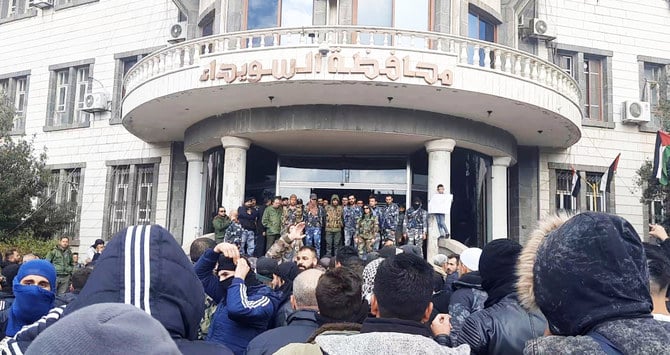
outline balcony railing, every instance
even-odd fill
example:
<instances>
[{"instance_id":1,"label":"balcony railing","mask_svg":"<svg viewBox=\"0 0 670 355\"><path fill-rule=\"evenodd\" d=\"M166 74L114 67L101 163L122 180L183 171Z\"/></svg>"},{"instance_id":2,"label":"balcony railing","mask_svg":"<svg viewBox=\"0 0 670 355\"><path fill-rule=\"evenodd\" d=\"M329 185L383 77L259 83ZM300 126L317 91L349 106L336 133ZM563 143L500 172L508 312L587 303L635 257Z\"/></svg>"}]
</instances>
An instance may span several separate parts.
<instances>
[{"instance_id":1,"label":"balcony railing","mask_svg":"<svg viewBox=\"0 0 670 355\"><path fill-rule=\"evenodd\" d=\"M415 31L390 28L350 26L311 26L294 28L276 28L228 33L195 39L161 49L145 57L131 69L125 79L125 92L129 94L140 85L162 75L199 66L200 57L247 51L255 51L281 47L306 48L317 49L324 46L358 47L367 48L408 50L450 55L456 57L459 66L465 66L526 80L551 89L563 95L578 105L581 93L575 80L556 65L540 58L516 49L489 42L435 32Z\"/></svg>"}]
</instances>

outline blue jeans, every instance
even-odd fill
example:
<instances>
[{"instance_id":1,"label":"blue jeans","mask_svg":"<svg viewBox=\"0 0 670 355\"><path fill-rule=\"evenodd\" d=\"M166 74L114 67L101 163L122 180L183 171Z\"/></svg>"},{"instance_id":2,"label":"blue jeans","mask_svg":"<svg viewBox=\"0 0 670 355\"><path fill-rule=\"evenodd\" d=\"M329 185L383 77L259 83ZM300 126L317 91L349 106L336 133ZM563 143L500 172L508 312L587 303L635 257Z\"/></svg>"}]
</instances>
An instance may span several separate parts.
<instances>
[{"instance_id":1,"label":"blue jeans","mask_svg":"<svg viewBox=\"0 0 670 355\"><path fill-rule=\"evenodd\" d=\"M355 228L349 229L345 228L344 231L344 242L345 246L351 246L349 245L355 246L355 244L353 239L356 231Z\"/></svg>"},{"instance_id":2,"label":"blue jeans","mask_svg":"<svg viewBox=\"0 0 670 355\"><path fill-rule=\"evenodd\" d=\"M438 229L440 236L445 236L449 234L448 228L447 228L445 220L445 214L435 214L437 223Z\"/></svg>"},{"instance_id":3,"label":"blue jeans","mask_svg":"<svg viewBox=\"0 0 670 355\"><path fill-rule=\"evenodd\" d=\"M317 253L317 258L320 258L321 240L321 227L307 227L306 230L305 245L311 246L315 248Z\"/></svg>"},{"instance_id":4,"label":"blue jeans","mask_svg":"<svg viewBox=\"0 0 670 355\"><path fill-rule=\"evenodd\" d=\"M240 252L244 254L245 254L245 247L246 249L246 255L253 255L255 248L255 232L250 230L243 230L242 235L240 248Z\"/></svg>"}]
</instances>

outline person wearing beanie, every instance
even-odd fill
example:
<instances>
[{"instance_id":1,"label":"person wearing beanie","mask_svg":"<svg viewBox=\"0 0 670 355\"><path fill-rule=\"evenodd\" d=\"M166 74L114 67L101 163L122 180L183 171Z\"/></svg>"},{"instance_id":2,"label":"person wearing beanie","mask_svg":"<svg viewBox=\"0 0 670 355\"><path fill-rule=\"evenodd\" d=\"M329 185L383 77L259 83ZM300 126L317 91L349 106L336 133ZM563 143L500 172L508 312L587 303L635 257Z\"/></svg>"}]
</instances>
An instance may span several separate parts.
<instances>
[{"instance_id":1,"label":"person wearing beanie","mask_svg":"<svg viewBox=\"0 0 670 355\"><path fill-rule=\"evenodd\" d=\"M5 336L13 336L25 325L31 324L47 314L53 306L55 298L55 290L57 277L55 268L52 264L45 260L35 260L22 264L19 268L17 274L13 280L13 290L15 297L14 301L10 307L0 312L0 329Z\"/></svg>"},{"instance_id":2,"label":"person wearing beanie","mask_svg":"<svg viewBox=\"0 0 670 355\"><path fill-rule=\"evenodd\" d=\"M464 322L472 314L485 308L484 304L487 298L487 294L482 288L482 280L479 271L479 261L482 251L480 248L466 248L461 255L461 262L459 265L459 272L460 278L452 284L453 292L450 297L449 304L449 313L451 317L452 330L450 336L452 344L456 344L459 333Z\"/></svg>"},{"instance_id":3,"label":"person wearing beanie","mask_svg":"<svg viewBox=\"0 0 670 355\"><path fill-rule=\"evenodd\" d=\"M113 352L132 354L180 355L180 351L168 332L158 321L145 312L132 305L117 303L99 303L82 308L59 321L40 334L27 349L25 355L40 355L44 354L61 355L67 355L75 353L92 354L105 354Z\"/></svg>"},{"instance_id":4,"label":"person wearing beanie","mask_svg":"<svg viewBox=\"0 0 670 355\"><path fill-rule=\"evenodd\" d=\"M87 265L94 261L94 257L96 260L96 254L100 254L104 248L105 243L103 239L96 239L94 243L89 247L86 253L86 258L84 261L84 265Z\"/></svg>"},{"instance_id":5,"label":"person wearing beanie","mask_svg":"<svg viewBox=\"0 0 670 355\"><path fill-rule=\"evenodd\" d=\"M539 312L528 312L520 306L516 294L516 266L522 248L520 244L514 241L506 239L497 239L487 244L482 251L479 263L479 271L481 275L483 289L487 292L488 296L483 310L472 314L465 320L457 340L458 344L469 344L473 354L486 354L497 355L522 353L526 341L543 335L546 321Z\"/></svg>"},{"instance_id":6,"label":"person wearing beanie","mask_svg":"<svg viewBox=\"0 0 670 355\"><path fill-rule=\"evenodd\" d=\"M649 288L649 274L647 260L640 236L628 221L615 215L593 212L585 212L573 216L563 215L546 217L530 236L521 254L518 269L519 279L517 287L520 302L527 309L539 309L547 319L548 327L544 336L528 341L523 354L668 354L670 350L670 322L662 322L654 319L651 315L653 304Z\"/></svg>"},{"instance_id":7,"label":"person wearing beanie","mask_svg":"<svg viewBox=\"0 0 670 355\"><path fill-rule=\"evenodd\" d=\"M293 284L299 272L298 268L295 262L284 262L275 267L272 277L271 287L281 295L279 306L278 306L272 321L270 328L275 328L287 325L288 318L294 311L290 302L293 291Z\"/></svg>"},{"instance_id":8,"label":"person wearing beanie","mask_svg":"<svg viewBox=\"0 0 670 355\"><path fill-rule=\"evenodd\" d=\"M231 354L230 350L222 345L197 340L199 325L204 313L204 302L205 296L202 285L195 274L191 262L170 232L158 225L141 225L127 227L116 234L108 243L103 254L99 259L88 280L76 299L65 307L56 307L39 321L20 330L13 339L8 340L8 346L12 354L23 353L39 334L76 311L91 305L102 303L121 303L133 305L151 316L161 323L183 354Z\"/></svg>"}]
</instances>

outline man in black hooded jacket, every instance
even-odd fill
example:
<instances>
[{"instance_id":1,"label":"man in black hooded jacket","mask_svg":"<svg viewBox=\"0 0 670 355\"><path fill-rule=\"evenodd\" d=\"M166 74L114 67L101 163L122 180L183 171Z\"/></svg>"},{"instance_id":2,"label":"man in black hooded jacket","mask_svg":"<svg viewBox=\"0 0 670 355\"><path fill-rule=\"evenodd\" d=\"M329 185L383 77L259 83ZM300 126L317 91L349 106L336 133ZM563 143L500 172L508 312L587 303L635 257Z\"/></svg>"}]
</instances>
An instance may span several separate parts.
<instances>
[{"instance_id":1,"label":"man in black hooded jacket","mask_svg":"<svg viewBox=\"0 0 670 355\"><path fill-rule=\"evenodd\" d=\"M55 308L39 321L17 333L14 339L9 340L4 351L13 354L22 354L39 333L57 321L61 317L66 317L73 312L90 305L109 302L131 304L151 315L165 327L183 354L233 354L226 346L196 340L200 321L204 312L204 293L202 285L198 279L189 260L172 235L159 225L130 226L118 233L109 243L78 298L65 308L59 307Z\"/></svg>"},{"instance_id":2,"label":"man in black hooded jacket","mask_svg":"<svg viewBox=\"0 0 670 355\"><path fill-rule=\"evenodd\" d=\"M506 239L497 239L487 244L483 249L479 262L479 270L482 281L482 287L487 293L488 297L484 304L485 308L470 315L465 321L457 340L457 344L469 344L473 354L486 354L493 355L518 354L522 352L526 341L543 335L546 321L539 312L529 313L520 306L516 296L516 264L522 248L520 244L514 241Z\"/></svg>"}]
</instances>

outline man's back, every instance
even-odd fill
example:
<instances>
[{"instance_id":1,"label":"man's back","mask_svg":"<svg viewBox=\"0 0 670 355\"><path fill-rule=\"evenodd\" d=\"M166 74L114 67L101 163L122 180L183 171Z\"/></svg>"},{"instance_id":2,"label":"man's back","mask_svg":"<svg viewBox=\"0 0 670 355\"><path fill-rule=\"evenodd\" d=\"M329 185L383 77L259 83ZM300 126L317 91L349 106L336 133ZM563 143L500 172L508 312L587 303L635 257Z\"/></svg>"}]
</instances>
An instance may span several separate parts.
<instances>
[{"instance_id":1,"label":"man's back","mask_svg":"<svg viewBox=\"0 0 670 355\"><path fill-rule=\"evenodd\" d=\"M288 344L293 343L302 343L306 342L318 327L316 319L316 311L302 310L293 313L288 319L288 325L281 327L269 330L259 335L250 342L245 353L249 355L273 354L278 350Z\"/></svg>"}]
</instances>

